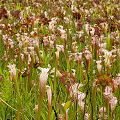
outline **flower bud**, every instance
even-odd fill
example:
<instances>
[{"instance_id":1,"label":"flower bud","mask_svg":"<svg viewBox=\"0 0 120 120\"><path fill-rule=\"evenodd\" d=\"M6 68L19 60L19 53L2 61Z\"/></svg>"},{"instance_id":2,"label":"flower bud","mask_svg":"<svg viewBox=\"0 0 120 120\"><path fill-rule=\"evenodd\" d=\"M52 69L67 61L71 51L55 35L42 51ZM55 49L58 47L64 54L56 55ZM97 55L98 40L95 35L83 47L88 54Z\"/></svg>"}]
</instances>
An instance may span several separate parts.
<instances>
[{"instance_id":1,"label":"flower bud","mask_svg":"<svg viewBox=\"0 0 120 120\"><path fill-rule=\"evenodd\" d=\"M58 63L59 57L59 51L57 51L56 53L55 51L56 56L56 60Z\"/></svg>"},{"instance_id":2,"label":"flower bud","mask_svg":"<svg viewBox=\"0 0 120 120\"><path fill-rule=\"evenodd\" d=\"M99 74L101 74L102 65L101 64L101 60L97 61L96 60L97 65L97 69Z\"/></svg>"}]
</instances>

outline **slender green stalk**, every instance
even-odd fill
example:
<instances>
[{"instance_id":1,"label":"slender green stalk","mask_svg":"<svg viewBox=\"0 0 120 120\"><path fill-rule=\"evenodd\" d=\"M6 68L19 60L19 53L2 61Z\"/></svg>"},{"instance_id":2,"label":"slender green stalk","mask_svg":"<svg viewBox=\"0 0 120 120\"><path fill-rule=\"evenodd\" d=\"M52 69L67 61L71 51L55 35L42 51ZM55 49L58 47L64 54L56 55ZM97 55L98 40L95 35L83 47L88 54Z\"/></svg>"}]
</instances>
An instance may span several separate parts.
<instances>
[{"instance_id":1,"label":"slender green stalk","mask_svg":"<svg viewBox=\"0 0 120 120\"><path fill-rule=\"evenodd\" d=\"M17 112L18 110L14 108L7 103L1 98L0 99L0 100L6 105L13 110Z\"/></svg>"},{"instance_id":2,"label":"slender green stalk","mask_svg":"<svg viewBox=\"0 0 120 120\"><path fill-rule=\"evenodd\" d=\"M36 120L40 120L40 113L42 106L43 97L44 97L43 91L41 92L40 93L39 101L38 108L38 119Z\"/></svg>"},{"instance_id":3,"label":"slender green stalk","mask_svg":"<svg viewBox=\"0 0 120 120\"><path fill-rule=\"evenodd\" d=\"M56 107L56 84L57 86L56 75L57 65L57 61L55 62L55 66L54 79L54 103Z\"/></svg>"},{"instance_id":4,"label":"slender green stalk","mask_svg":"<svg viewBox=\"0 0 120 120\"><path fill-rule=\"evenodd\" d=\"M10 108L16 112L18 112L18 110L11 106L7 103L1 98L0 99L1 101ZM29 120L26 116L24 117ZM20 114L22 114L21 111Z\"/></svg>"}]
</instances>

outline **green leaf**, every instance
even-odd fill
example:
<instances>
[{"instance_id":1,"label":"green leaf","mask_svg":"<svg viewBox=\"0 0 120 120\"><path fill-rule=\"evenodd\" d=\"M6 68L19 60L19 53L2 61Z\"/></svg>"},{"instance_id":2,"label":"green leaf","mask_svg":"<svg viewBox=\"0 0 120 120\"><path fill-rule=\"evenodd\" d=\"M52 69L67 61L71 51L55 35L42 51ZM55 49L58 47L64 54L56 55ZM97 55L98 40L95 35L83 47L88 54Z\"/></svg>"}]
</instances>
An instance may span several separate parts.
<instances>
[{"instance_id":1,"label":"green leaf","mask_svg":"<svg viewBox=\"0 0 120 120\"><path fill-rule=\"evenodd\" d=\"M70 100L66 102L64 106L65 111L68 109L71 103L71 100Z\"/></svg>"},{"instance_id":2,"label":"green leaf","mask_svg":"<svg viewBox=\"0 0 120 120\"><path fill-rule=\"evenodd\" d=\"M46 120L46 117L44 113L42 111L41 113L41 118L42 116L43 120Z\"/></svg>"},{"instance_id":3,"label":"green leaf","mask_svg":"<svg viewBox=\"0 0 120 120\"><path fill-rule=\"evenodd\" d=\"M63 113L65 113L65 109L64 109L63 105L59 104L58 107Z\"/></svg>"}]
</instances>

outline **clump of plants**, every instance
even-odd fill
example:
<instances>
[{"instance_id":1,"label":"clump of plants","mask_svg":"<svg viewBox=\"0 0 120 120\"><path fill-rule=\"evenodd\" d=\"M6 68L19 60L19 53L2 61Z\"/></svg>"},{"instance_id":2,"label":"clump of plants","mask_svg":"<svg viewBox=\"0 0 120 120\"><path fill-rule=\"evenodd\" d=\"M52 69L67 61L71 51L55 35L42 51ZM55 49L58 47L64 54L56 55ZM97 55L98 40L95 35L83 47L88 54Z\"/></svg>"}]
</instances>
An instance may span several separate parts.
<instances>
[{"instance_id":1,"label":"clump of plants","mask_svg":"<svg viewBox=\"0 0 120 120\"><path fill-rule=\"evenodd\" d=\"M103 0L50 0L7 0L2 0L0 3L0 120L11 120L15 119L20 120L90 120L114 120L120 120L120 107L119 103L120 97L120 46L119 42L120 18L120 2L117 0L111 0L107 1Z\"/></svg>"}]
</instances>

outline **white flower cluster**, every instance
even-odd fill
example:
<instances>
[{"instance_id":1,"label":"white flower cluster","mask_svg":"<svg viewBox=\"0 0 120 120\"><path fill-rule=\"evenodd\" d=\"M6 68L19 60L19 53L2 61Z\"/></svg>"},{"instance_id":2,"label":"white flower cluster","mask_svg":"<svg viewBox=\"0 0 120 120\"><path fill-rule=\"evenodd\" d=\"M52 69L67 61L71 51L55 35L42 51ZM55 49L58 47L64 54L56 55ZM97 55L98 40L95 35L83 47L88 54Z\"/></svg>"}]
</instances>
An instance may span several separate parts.
<instances>
[{"instance_id":1,"label":"white flower cluster","mask_svg":"<svg viewBox=\"0 0 120 120\"><path fill-rule=\"evenodd\" d=\"M40 86L42 90L43 89L45 88L48 77L48 74L49 68L40 68L41 72L39 78L40 82Z\"/></svg>"},{"instance_id":2,"label":"white flower cluster","mask_svg":"<svg viewBox=\"0 0 120 120\"><path fill-rule=\"evenodd\" d=\"M112 112L114 110L118 100L117 99L117 98L113 96L113 91L111 86L106 86L105 91L103 94L104 94L106 100L107 99L108 99Z\"/></svg>"},{"instance_id":3,"label":"white flower cluster","mask_svg":"<svg viewBox=\"0 0 120 120\"><path fill-rule=\"evenodd\" d=\"M9 68L9 72L11 76L16 76L16 65L14 64L9 64L7 67Z\"/></svg>"},{"instance_id":4,"label":"white flower cluster","mask_svg":"<svg viewBox=\"0 0 120 120\"><path fill-rule=\"evenodd\" d=\"M78 83L74 83L76 84L71 85L70 90L70 94L71 98L73 95L75 99L78 99L78 103L82 111L84 108L84 104L86 103L83 102L83 98L84 99L86 95L80 91L79 92L79 88L83 86L83 84Z\"/></svg>"}]
</instances>

